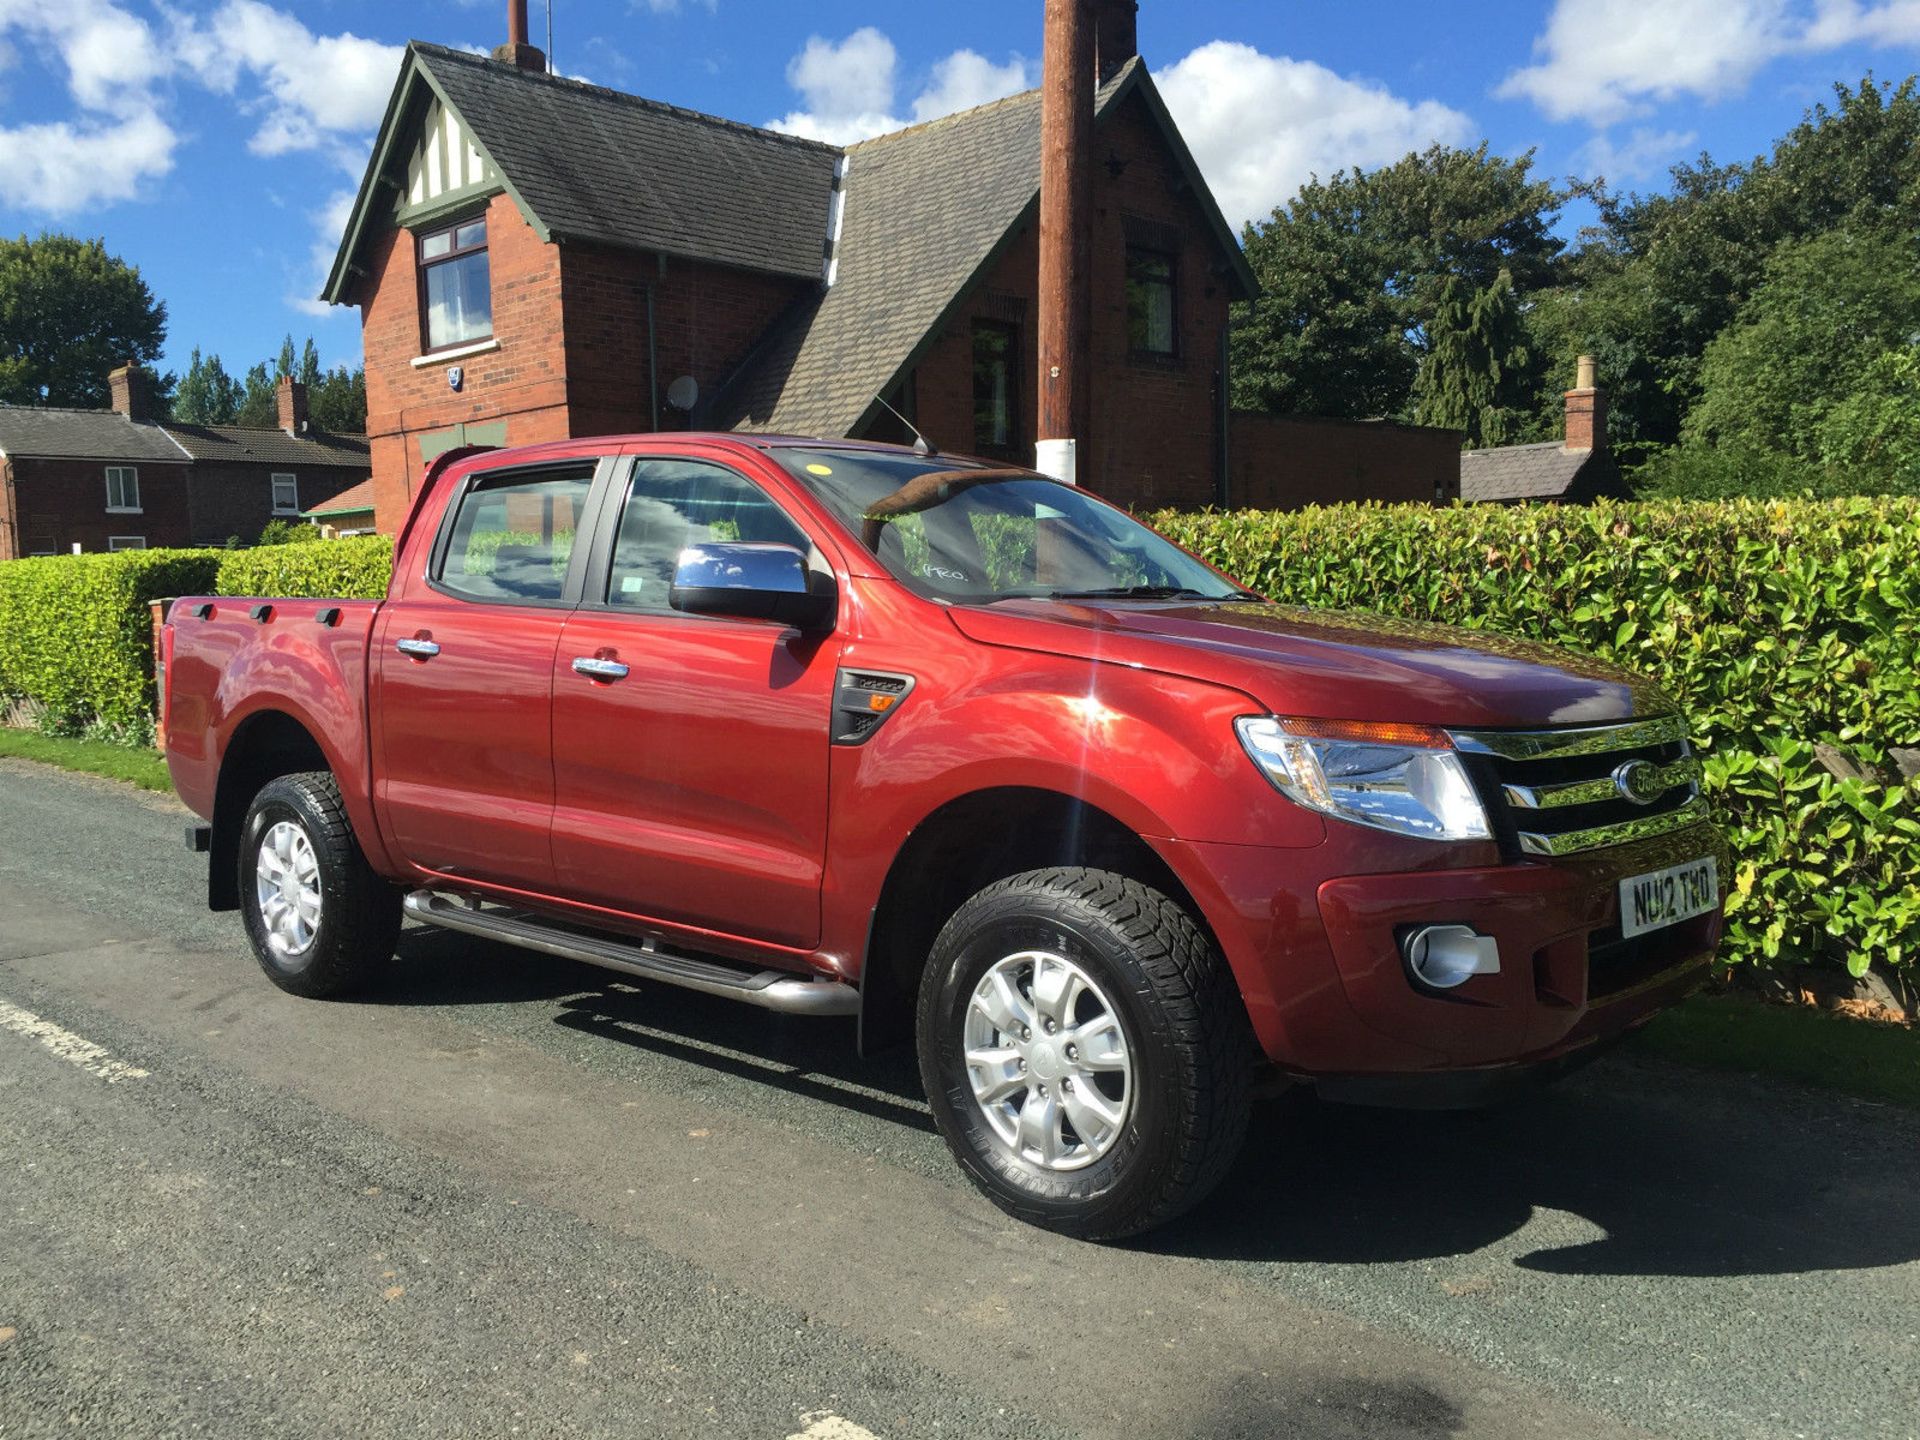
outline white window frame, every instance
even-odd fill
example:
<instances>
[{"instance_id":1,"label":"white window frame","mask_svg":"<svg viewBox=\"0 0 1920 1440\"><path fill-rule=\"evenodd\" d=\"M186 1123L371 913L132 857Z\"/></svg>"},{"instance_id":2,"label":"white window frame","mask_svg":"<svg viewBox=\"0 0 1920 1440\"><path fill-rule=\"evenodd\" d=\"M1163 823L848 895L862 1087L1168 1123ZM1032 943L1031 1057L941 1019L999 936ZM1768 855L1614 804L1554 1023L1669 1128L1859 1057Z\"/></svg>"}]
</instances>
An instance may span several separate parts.
<instances>
[{"instance_id":1,"label":"white window frame","mask_svg":"<svg viewBox=\"0 0 1920 1440\"><path fill-rule=\"evenodd\" d=\"M110 514L143 514L140 498L137 466L106 466L105 470L107 502L105 511ZM115 504L115 475L123 477L121 498L124 502L128 497L127 486L131 485L131 504Z\"/></svg>"},{"instance_id":2,"label":"white window frame","mask_svg":"<svg viewBox=\"0 0 1920 1440\"><path fill-rule=\"evenodd\" d=\"M109 536L107 542L108 552L115 552L133 550L144 550L148 548L146 537L142 536Z\"/></svg>"},{"instance_id":3,"label":"white window frame","mask_svg":"<svg viewBox=\"0 0 1920 1440\"><path fill-rule=\"evenodd\" d=\"M297 472L272 472L270 476L271 506L274 517L286 517L297 518L300 513L297 484ZM279 485L283 480L292 487L292 497L288 505L283 508L279 496Z\"/></svg>"}]
</instances>

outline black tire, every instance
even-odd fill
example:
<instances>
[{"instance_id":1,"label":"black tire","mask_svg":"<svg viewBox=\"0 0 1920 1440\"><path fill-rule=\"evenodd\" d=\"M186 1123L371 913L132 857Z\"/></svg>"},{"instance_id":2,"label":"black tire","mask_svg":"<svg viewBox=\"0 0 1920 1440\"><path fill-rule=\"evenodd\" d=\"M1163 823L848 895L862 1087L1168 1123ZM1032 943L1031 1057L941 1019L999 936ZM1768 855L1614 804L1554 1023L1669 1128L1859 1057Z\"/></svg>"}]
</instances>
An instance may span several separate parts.
<instances>
[{"instance_id":1,"label":"black tire","mask_svg":"<svg viewBox=\"0 0 1920 1440\"><path fill-rule=\"evenodd\" d=\"M355 840L334 778L327 771L284 775L268 783L253 799L242 826L237 875L241 912L256 956L269 978L283 990L308 998L334 997L362 987L392 958L402 919L400 892L372 870ZM306 943L293 948L283 935L277 945L257 890L261 849L283 823L297 827L311 848L318 880L319 912Z\"/></svg>"},{"instance_id":2,"label":"black tire","mask_svg":"<svg viewBox=\"0 0 1920 1440\"><path fill-rule=\"evenodd\" d=\"M917 1039L921 1073L937 1125L963 1169L999 1207L1022 1221L1082 1239L1118 1239L1157 1227L1199 1203L1229 1171L1245 1140L1256 1051L1245 1011L1227 964L1185 909L1148 885L1112 873L1084 868L1056 868L1017 875L984 888L952 915L935 942L918 994ZM1030 1159L996 1132L968 1077L965 1026L977 985L1003 959L1029 951L1062 955L1096 984L1120 1022L1132 1066L1126 1118L1111 1130L1110 1148L1078 1169L1055 1169Z\"/></svg>"}]
</instances>

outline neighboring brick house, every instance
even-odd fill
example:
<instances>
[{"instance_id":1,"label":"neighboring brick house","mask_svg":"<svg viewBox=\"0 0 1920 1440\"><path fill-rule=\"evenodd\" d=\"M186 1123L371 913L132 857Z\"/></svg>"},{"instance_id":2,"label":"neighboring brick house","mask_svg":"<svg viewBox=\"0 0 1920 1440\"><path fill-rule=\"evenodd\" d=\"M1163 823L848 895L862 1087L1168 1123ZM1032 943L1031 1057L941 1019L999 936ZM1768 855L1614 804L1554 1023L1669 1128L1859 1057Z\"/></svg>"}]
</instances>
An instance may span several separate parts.
<instances>
[{"instance_id":1,"label":"neighboring brick house","mask_svg":"<svg viewBox=\"0 0 1920 1440\"><path fill-rule=\"evenodd\" d=\"M1601 497L1625 495L1625 486L1608 444L1606 425L1606 392L1597 386L1592 357L1580 356L1575 389L1566 392L1564 440L1463 452L1460 457L1460 498L1467 502L1516 504L1532 502L1588 503Z\"/></svg>"},{"instance_id":2,"label":"neighboring brick house","mask_svg":"<svg viewBox=\"0 0 1920 1440\"><path fill-rule=\"evenodd\" d=\"M581 435L692 428L902 439L890 404L943 449L1033 462L1041 96L1037 90L845 148L778 134L547 74L537 49L508 45L491 58L413 42L322 298L362 309L374 489L379 527L396 528L426 460L460 443L520 444ZM1429 500L1456 487L1458 436L1399 427L1314 429L1228 414L1225 341L1229 304L1254 295L1254 277L1131 41L1097 89L1092 418L1078 466L1083 481L1126 504L1298 503L1327 494Z\"/></svg>"},{"instance_id":3,"label":"neighboring brick house","mask_svg":"<svg viewBox=\"0 0 1920 1440\"><path fill-rule=\"evenodd\" d=\"M318 431L307 422L305 388L290 379L279 382L279 429L174 424L155 418L145 374L125 366L111 376L112 409L104 411L0 406L0 560L42 554L223 544L234 538L249 543L274 518L293 519L369 477L366 438Z\"/></svg>"}]
</instances>

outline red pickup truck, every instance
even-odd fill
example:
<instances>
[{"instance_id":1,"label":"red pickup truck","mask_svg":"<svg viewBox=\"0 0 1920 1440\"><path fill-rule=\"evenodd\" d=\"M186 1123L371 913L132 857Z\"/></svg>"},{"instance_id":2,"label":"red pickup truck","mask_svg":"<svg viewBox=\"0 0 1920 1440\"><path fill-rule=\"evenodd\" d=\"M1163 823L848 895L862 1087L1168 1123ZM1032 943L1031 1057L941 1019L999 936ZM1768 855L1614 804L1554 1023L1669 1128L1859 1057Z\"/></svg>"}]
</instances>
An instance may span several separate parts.
<instances>
[{"instance_id":1,"label":"red pickup truck","mask_svg":"<svg viewBox=\"0 0 1920 1440\"><path fill-rule=\"evenodd\" d=\"M388 964L403 917L793 1014L856 1017L863 1048L912 1038L935 1119L962 1167L1001 1207L1029 1221L1089 1238L1134 1234L1183 1211L1220 1179L1243 1142L1253 1087L1276 1079L1310 1082L1328 1097L1381 1103L1460 1104L1587 1056L1699 982L1720 937L1723 843L1708 822L1683 717L1649 682L1592 661L1497 635L1277 607L1093 496L1023 470L845 441L678 434L451 453L429 467L402 533L386 601L214 597L177 601L162 634L169 767L209 861L210 904L239 911L267 976L299 996L342 994Z\"/></svg>"}]
</instances>

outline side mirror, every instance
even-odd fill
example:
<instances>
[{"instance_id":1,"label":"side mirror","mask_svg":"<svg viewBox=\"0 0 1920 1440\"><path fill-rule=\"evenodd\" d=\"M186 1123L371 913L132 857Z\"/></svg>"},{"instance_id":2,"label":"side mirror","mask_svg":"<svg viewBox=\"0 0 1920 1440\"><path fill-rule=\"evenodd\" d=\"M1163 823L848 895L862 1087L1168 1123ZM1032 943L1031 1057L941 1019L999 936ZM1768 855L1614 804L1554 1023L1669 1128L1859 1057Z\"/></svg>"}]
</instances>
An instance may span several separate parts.
<instances>
[{"instance_id":1,"label":"side mirror","mask_svg":"<svg viewBox=\"0 0 1920 1440\"><path fill-rule=\"evenodd\" d=\"M805 554L795 547L776 543L727 543L692 545L681 553L668 599L671 608L685 612L779 621L809 633L831 630L837 614L837 596L831 584L819 589L813 588Z\"/></svg>"}]
</instances>

